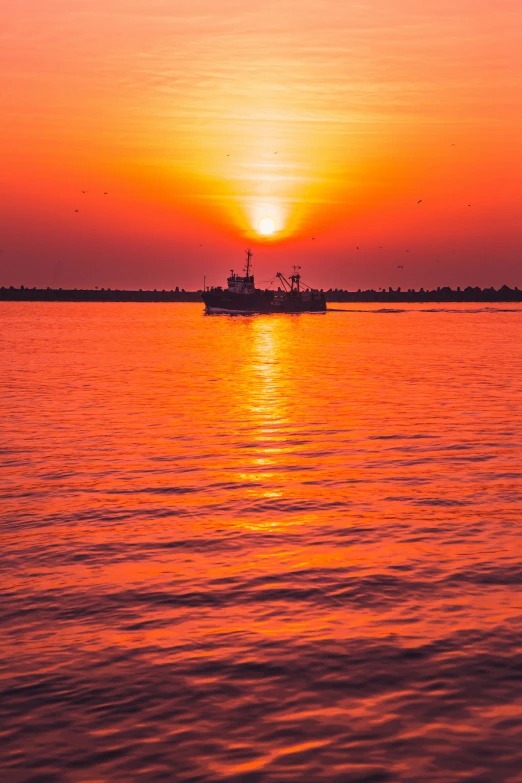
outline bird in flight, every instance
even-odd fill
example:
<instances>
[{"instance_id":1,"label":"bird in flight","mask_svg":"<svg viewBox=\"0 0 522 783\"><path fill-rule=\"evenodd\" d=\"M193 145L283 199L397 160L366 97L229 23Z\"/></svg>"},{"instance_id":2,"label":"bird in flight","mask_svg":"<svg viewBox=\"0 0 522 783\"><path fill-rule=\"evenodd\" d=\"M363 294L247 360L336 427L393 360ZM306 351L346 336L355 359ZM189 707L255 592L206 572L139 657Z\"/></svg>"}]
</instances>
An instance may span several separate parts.
<instances>
[{"instance_id":1,"label":"bird in flight","mask_svg":"<svg viewBox=\"0 0 522 783\"><path fill-rule=\"evenodd\" d=\"M418 204L422 203L422 199L419 199L421 200L418 200L417 204L418 202Z\"/></svg>"},{"instance_id":2,"label":"bird in flight","mask_svg":"<svg viewBox=\"0 0 522 783\"><path fill-rule=\"evenodd\" d=\"M315 240L315 237L310 238L313 240Z\"/></svg>"},{"instance_id":3,"label":"bird in flight","mask_svg":"<svg viewBox=\"0 0 522 783\"><path fill-rule=\"evenodd\" d=\"M80 191L83 193L81 194L85 194L89 192L88 191L84 190Z\"/></svg>"},{"instance_id":4,"label":"bird in flight","mask_svg":"<svg viewBox=\"0 0 522 783\"><path fill-rule=\"evenodd\" d=\"M360 247L356 246L356 249L359 250L359 248Z\"/></svg>"},{"instance_id":5,"label":"bird in flight","mask_svg":"<svg viewBox=\"0 0 522 783\"><path fill-rule=\"evenodd\" d=\"M397 268L402 269L403 267L403 265L398 265Z\"/></svg>"},{"instance_id":6,"label":"bird in flight","mask_svg":"<svg viewBox=\"0 0 522 783\"><path fill-rule=\"evenodd\" d=\"M77 209L74 210L76 213L80 211Z\"/></svg>"},{"instance_id":7,"label":"bird in flight","mask_svg":"<svg viewBox=\"0 0 522 783\"><path fill-rule=\"evenodd\" d=\"M456 146L455 143L453 143L449 146L453 147Z\"/></svg>"},{"instance_id":8,"label":"bird in flight","mask_svg":"<svg viewBox=\"0 0 522 783\"><path fill-rule=\"evenodd\" d=\"M106 195L109 193L107 192L102 193L105 195Z\"/></svg>"},{"instance_id":9,"label":"bird in flight","mask_svg":"<svg viewBox=\"0 0 522 783\"><path fill-rule=\"evenodd\" d=\"M472 206L470 205L472 204L468 204L468 207Z\"/></svg>"}]
</instances>

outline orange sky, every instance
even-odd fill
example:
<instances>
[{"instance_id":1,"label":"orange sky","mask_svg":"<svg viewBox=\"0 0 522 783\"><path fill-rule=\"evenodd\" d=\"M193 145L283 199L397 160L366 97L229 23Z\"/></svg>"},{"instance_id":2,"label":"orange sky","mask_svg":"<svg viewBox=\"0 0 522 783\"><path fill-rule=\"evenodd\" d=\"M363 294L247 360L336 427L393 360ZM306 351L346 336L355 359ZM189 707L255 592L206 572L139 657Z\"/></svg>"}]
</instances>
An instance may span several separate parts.
<instances>
[{"instance_id":1,"label":"orange sky","mask_svg":"<svg viewBox=\"0 0 522 783\"><path fill-rule=\"evenodd\" d=\"M0 285L148 287L201 287L204 273L209 283L221 283L230 266L241 266L244 247L253 246L259 282L299 261L305 282L330 287L522 284L520 209L522 174L522 6L516 0L282 0L253 3L242 0L19 0L4 12L0 38L2 164L0 180ZM261 218L272 217L277 230L269 239L259 236Z\"/></svg>"}]
</instances>

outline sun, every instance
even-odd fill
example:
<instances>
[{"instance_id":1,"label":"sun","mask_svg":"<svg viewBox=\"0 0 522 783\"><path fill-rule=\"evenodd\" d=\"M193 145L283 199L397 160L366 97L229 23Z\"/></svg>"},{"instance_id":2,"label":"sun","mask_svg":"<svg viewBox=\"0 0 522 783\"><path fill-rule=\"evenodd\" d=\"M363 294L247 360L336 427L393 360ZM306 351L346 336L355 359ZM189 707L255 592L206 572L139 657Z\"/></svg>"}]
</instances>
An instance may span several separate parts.
<instances>
[{"instance_id":1,"label":"sun","mask_svg":"<svg viewBox=\"0 0 522 783\"><path fill-rule=\"evenodd\" d=\"M274 220L270 217L264 217L259 224L259 231L262 235L267 236L272 235L276 229L276 225Z\"/></svg>"}]
</instances>

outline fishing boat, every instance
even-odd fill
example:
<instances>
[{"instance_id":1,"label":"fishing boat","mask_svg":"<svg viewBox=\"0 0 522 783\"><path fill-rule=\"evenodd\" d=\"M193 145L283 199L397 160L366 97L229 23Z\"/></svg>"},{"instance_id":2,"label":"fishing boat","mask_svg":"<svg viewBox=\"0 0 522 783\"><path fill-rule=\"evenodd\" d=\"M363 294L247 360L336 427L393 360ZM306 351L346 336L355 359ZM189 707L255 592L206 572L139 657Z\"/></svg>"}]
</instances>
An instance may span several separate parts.
<instances>
[{"instance_id":1,"label":"fishing boat","mask_svg":"<svg viewBox=\"0 0 522 783\"><path fill-rule=\"evenodd\" d=\"M256 288L254 278L251 270L253 253L247 249L244 275L236 274L232 269L227 281L227 287L204 287L202 297L206 307L206 312L210 314L224 313L233 314L282 313L326 312L326 300L323 292L312 288L302 283L299 266L293 266L293 273L287 277L279 272L275 275L280 284L277 290Z\"/></svg>"}]
</instances>

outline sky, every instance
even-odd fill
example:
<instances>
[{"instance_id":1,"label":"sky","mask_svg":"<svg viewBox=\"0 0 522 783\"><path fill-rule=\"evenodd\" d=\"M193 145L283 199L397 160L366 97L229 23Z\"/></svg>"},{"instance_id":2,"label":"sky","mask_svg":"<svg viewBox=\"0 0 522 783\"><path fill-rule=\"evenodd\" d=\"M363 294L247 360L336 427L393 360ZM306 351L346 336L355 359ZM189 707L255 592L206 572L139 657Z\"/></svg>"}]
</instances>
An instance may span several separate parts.
<instances>
[{"instance_id":1,"label":"sky","mask_svg":"<svg viewBox=\"0 0 522 783\"><path fill-rule=\"evenodd\" d=\"M252 247L258 285L300 263L304 282L323 288L522 285L521 185L522 181L522 6L518 0L263 0L18 0L4 9L0 37L1 164L0 169L0 285L192 289L223 282L230 268L241 269L246 247Z\"/></svg>"}]
</instances>

